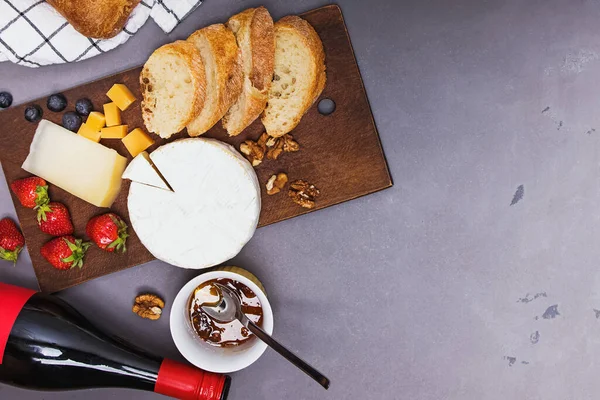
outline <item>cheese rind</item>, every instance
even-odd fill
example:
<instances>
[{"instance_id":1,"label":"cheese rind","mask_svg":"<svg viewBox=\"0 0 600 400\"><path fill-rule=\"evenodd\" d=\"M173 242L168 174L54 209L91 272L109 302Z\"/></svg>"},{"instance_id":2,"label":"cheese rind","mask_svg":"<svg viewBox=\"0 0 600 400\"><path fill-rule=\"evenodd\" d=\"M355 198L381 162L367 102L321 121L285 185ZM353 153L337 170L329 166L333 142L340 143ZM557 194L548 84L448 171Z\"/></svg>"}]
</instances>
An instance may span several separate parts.
<instances>
[{"instance_id":1,"label":"cheese rind","mask_svg":"<svg viewBox=\"0 0 600 400\"><path fill-rule=\"evenodd\" d=\"M137 127L121 140L131 155L135 157L143 151L144 151L153 144L154 144L154 140L141 129Z\"/></svg>"},{"instance_id":2,"label":"cheese rind","mask_svg":"<svg viewBox=\"0 0 600 400\"><path fill-rule=\"evenodd\" d=\"M121 111L125 111L136 99L129 89L123 84L114 84L111 88L107 93L107 97L109 97L118 107Z\"/></svg>"},{"instance_id":3,"label":"cheese rind","mask_svg":"<svg viewBox=\"0 0 600 400\"><path fill-rule=\"evenodd\" d=\"M104 139L123 139L127 134L128 129L128 125L117 125L119 126L106 127L101 129L101 138Z\"/></svg>"},{"instance_id":4,"label":"cheese rind","mask_svg":"<svg viewBox=\"0 0 600 400\"><path fill-rule=\"evenodd\" d=\"M121 125L122 122L120 109L118 107L115 102L111 102L103 105L104 113L106 120L106 126L109 127Z\"/></svg>"},{"instance_id":5,"label":"cheese rind","mask_svg":"<svg viewBox=\"0 0 600 400\"><path fill-rule=\"evenodd\" d=\"M23 169L46 180L51 183L88 202L98 207L110 207L119 193L121 186L121 177L127 163L127 159L121 156L115 151L71 132L47 120L41 120L37 128L31 145L29 154L22 166Z\"/></svg>"},{"instance_id":6,"label":"cheese rind","mask_svg":"<svg viewBox=\"0 0 600 400\"><path fill-rule=\"evenodd\" d=\"M82 123L77 133L79 135L97 143L99 143L100 139L101 139L101 133L100 131L96 131L88 126L86 123Z\"/></svg>"},{"instance_id":7,"label":"cheese rind","mask_svg":"<svg viewBox=\"0 0 600 400\"><path fill-rule=\"evenodd\" d=\"M123 179L127 179L135 182L169 191L171 190L152 164L149 156L147 152L143 151L130 162L122 176Z\"/></svg>"},{"instance_id":8,"label":"cheese rind","mask_svg":"<svg viewBox=\"0 0 600 400\"><path fill-rule=\"evenodd\" d=\"M257 226L261 208L260 185L252 166L232 147L215 140L198 138L175 141L158 148L150 154L150 158L174 191L170 192L134 182L130 186L128 205L131 224L145 247L157 258L173 265L184 268L197 269L207 268L219 264L236 256L253 235Z\"/></svg>"},{"instance_id":9,"label":"cheese rind","mask_svg":"<svg viewBox=\"0 0 600 400\"><path fill-rule=\"evenodd\" d=\"M105 117L102 113L94 111L89 114L89 115L86 121L87 126L97 132L101 130L105 125Z\"/></svg>"}]
</instances>

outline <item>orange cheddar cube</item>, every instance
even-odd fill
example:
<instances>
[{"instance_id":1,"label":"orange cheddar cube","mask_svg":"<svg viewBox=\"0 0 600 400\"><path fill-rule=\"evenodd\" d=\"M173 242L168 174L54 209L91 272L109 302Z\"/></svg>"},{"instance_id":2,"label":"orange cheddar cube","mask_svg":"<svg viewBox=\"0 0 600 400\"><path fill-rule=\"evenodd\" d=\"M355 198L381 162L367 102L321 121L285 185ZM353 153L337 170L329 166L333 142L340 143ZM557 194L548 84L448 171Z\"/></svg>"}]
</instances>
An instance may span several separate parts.
<instances>
[{"instance_id":1,"label":"orange cheddar cube","mask_svg":"<svg viewBox=\"0 0 600 400\"><path fill-rule=\"evenodd\" d=\"M100 131L97 131L91 128L90 127L87 123L82 123L77 133L77 134L97 143L101 140L101 135Z\"/></svg>"},{"instance_id":2,"label":"orange cheddar cube","mask_svg":"<svg viewBox=\"0 0 600 400\"><path fill-rule=\"evenodd\" d=\"M107 93L107 95L117 106L121 111L125 111L136 99L129 89L123 84L114 84L111 88Z\"/></svg>"},{"instance_id":3,"label":"orange cheddar cube","mask_svg":"<svg viewBox=\"0 0 600 400\"><path fill-rule=\"evenodd\" d=\"M105 117L102 113L94 111L90 113L87 120L86 121L87 126L97 132L101 132L100 131L105 125L105 121L106 123Z\"/></svg>"},{"instance_id":4,"label":"orange cheddar cube","mask_svg":"<svg viewBox=\"0 0 600 400\"><path fill-rule=\"evenodd\" d=\"M121 140L131 155L135 157L140 153L145 150L153 144L154 144L154 140L141 129L137 127Z\"/></svg>"},{"instance_id":5,"label":"orange cheddar cube","mask_svg":"<svg viewBox=\"0 0 600 400\"><path fill-rule=\"evenodd\" d=\"M127 125L117 125L119 126L114 126L102 128L101 131L101 138L104 139L122 139L127 135L128 127Z\"/></svg>"},{"instance_id":6,"label":"orange cheddar cube","mask_svg":"<svg viewBox=\"0 0 600 400\"><path fill-rule=\"evenodd\" d=\"M104 113L106 121L106 126L109 127L121 125L122 121L121 118L121 114L120 110L114 102L103 104Z\"/></svg>"}]
</instances>

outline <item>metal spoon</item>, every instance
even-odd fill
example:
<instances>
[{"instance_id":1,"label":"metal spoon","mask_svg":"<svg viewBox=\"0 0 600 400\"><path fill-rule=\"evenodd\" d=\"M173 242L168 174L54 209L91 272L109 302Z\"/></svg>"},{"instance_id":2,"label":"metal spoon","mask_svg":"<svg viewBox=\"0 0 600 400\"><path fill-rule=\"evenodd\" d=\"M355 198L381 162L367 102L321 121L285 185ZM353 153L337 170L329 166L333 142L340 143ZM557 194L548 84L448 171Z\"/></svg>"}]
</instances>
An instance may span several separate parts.
<instances>
[{"instance_id":1,"label":"metal spoon","mask_svg":"<svg viewBox=\"0 0 600 400\"><path fill-rule=\"evenodd\" d=\"M330 380L314 368L298 357L274 339L253 322L243 313L240 299L230 288L218 283L213 283L221 290L222 300L217 306L202 305L202 309L212 318L218 322L225 323L237 320L240 322L260 339L297 367L316 381L327 390L330 385Z\"/></svg>"}]
</instances>

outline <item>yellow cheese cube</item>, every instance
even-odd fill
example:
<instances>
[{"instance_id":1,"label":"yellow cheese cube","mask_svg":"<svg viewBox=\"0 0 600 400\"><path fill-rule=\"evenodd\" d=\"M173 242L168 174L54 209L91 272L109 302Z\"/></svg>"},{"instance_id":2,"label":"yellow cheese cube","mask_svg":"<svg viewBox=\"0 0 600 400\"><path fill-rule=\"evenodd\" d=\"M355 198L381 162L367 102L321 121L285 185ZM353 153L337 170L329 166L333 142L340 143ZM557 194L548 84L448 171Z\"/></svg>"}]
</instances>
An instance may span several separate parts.
<instances>
[{"instance_id":1,"label":"yellow cheese cube","mask_svg":"<svg viewBox=\"0 0 600 400\"><path fill-rule=\"evenodd\" d=\"M97 132L99 132L105 125L105 117L102 113L94 111L90 113L87 120L86 121L87 126Z\"/></svg>"},{"instance_id":2,"label":"yellow cheese cube","mask_svg":"<svg viewBox=\"0 0 600 400\"><path fill-rule=\"evenodd\" d=\"M89 127L86 123L82 123L77 133L77 134L97 143L100 141L101 137L101 133Z\"/></svg>"},{"instance_id":3,"label":"yellow cheese cube","mask_svg":"<svg viewBox=\"0 0 600 400\"><path fill-rule=\"evenodd\" d=\"M120 110L114 102L103 105L104 113L106 121L106 126L109 127L121 125L122 122Z\"/></svg>"},{"instance_id":4,"label":"yellow cheese cube","mask_svg":"<svg viewBox=\"0 0 600 400\"><path fill-rule=\"evenodd\" d=\"M107 127L101 129L101 138L104 139L122 139L127 135L128 125L121 125L117 126Z\"/></svg>"},{"instance_id":5,"label":"yellow cheese cube","mask_svg":"<svg viewBox=\"0 0 600 400\"><path fill-rule=\"evenodd\" d=\"M154 140L149 136L140 128L136 128L121 140L131 155L135 157L140 153L145 150L153 144Z\"/></svg>"},{"instance_id":6,"label":"yellow cheese cube","mask_svg":"<svg viewBox=\"0 0 600 400\"><path fill-rule=\"evenodd\" d=\"M129 89L123 84L114 84L111 88L107 93L107 95L117 106L121 111L125 111L136 99Z\"/></svg>"}]
</instances>

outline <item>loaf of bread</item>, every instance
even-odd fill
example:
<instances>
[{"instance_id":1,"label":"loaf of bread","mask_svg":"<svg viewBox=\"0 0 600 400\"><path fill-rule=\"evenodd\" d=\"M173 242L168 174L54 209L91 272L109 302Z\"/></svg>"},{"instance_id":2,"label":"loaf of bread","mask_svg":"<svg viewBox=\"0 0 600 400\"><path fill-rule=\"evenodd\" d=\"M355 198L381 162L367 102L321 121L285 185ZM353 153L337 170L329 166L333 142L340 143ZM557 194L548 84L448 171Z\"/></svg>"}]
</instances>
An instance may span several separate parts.
<instances>
[{"instance_id":1,"label":"loaf of bread","mask_svg":"<svg viewBox=\"0 0 600 400\"><path fill-rule=\"evenodd\" d=\"M206 96L203 109L199 115L186 126L190 136L197 136L203 134L217 123L224 115L238 98L242 90L241 53L236 42L234 34L222 24L215 24L199 30L192 34L187 40L195 45L200 52L205 69L206 81Z\"/></svg>"},{"instance_id":2,"label":"loaf of bread","mask_svg":"<svg viewBox=\"0 0 600 400\"><path fill-rule=\"evenodd\" d=\"M314 29L308 22L297 16L288 16L283 18L275 24L275 40L276 46L273 82L269 93L268 104L261 118L267 132L270 136L279 137L284 135L296 127L303 116L319 97L325 86L326 81L325 64L325 55L321 41Z\"/></svg>"},{"instance_id":3,"label":"loaf of bread","mask_svg":"<svg viewBox=\"0 0 600 400\"><path fill-rule=\"evenodd\" d=\"M139 4L140 0L82 0L78 1L68 0L47 0L47 3L54 7L77 31L87 37L93 38L104 39L113 37L119 33L123 28L133 9Z\"/></svg>"},{"instance_id":4,"label":"loaf of bread","mask_svg":"<svg viewBox=\"0 0 600 400\"><path fill-rule=\"evenodd\" d=\"M274 31L272 18L266 8L259 7L246 10L230 18L227 25L235 35L242 54L243 87L240 95L223 119L223 125L230 136L238 135L259 116L265 108L273 76L275 46L274 41Z\"/></svg>"},{"instance_id":5,"label":"loaf of bread","mask_svg":"<svg viewBox=\"0 0 600 400\"><path fill-rule=\"evenodd\" d=\"M180 40L163 46L154 51L144 66L140 75L140 81L143 98L141 107L144 123L148 131L153 132L164 138L168 138L172 135L180 131L199 115L203 108L206 92L206 81L205 70L199 50L190 42Z\"/></svg>"}]
</instances>

